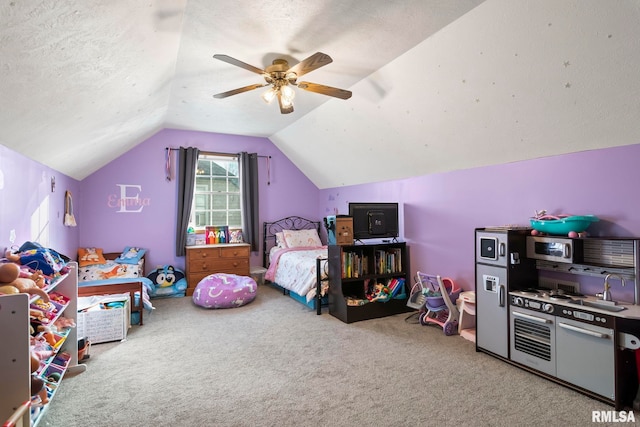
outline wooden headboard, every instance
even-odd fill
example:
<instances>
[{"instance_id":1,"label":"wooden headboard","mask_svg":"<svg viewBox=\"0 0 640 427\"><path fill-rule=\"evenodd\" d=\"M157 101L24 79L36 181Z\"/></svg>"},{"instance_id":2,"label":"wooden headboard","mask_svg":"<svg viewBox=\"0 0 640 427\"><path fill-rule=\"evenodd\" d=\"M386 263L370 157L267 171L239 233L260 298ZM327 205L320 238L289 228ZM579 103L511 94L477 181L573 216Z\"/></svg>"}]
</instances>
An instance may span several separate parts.
<instances>
[{"instance_id":1,"label":"wooden headboard","mask_svg":"<svg viewBox=\"0 0 640 427\"><path fill-rule=\"evenodd\" d=\"M114 253L103 253L104 258L108 260L114 260L120 256L121 254L121 252L118 252Z\"/></svg>"},{"instance_id":2,"label":"wooden headboard","mask_svg":"<svg viewBox=\"0 0 640 427\"><path fill-rule=\"evenodd\" d=\"M321 235L321 221L314 221L297 216L289 216L273 222L264 222L263 227L263 265L266 269L269 264L269 254L272 247L275 246L276 240L275 234L286 230L316 229L320 237Z\"/></svg>"}]
</instances>

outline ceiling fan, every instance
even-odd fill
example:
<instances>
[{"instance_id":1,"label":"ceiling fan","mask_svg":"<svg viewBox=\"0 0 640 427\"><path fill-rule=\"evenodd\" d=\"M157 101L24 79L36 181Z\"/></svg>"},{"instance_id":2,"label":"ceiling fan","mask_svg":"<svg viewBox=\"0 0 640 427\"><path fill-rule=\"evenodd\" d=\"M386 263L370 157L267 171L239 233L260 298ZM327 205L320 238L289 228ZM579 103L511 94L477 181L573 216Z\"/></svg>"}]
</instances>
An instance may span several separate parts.
<instances>
[{"instance_id":1,"label":"ceiling fan","mask_svg":"<svg viewBox=\"0 0 640 427\"><path fill-rule=\"evenodd\" d=\"M269 104L274 98L278 98L281 114L287 114L293 112L293 101L295 93L291 86L296 86L301 89L342 99L348 99L352 96L352 92L346 90L309 82L297 82L299 77L332 62L331 56L318 52L291 67L285 59L276 59L264 70L253 66L226 55L216 54L214 58L245 69L252 72L262 75L266 83L260 83L247 86L214 95L214 98L220 99L266 86L272 86L261 97Z\"/></svg>"}]
</instances>

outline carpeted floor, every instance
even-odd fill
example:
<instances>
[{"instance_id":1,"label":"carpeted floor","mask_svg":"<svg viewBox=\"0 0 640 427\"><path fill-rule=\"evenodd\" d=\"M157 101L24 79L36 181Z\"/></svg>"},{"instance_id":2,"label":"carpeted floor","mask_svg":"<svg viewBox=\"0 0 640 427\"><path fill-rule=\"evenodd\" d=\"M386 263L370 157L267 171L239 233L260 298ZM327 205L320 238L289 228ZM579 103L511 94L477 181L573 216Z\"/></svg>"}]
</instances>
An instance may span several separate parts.
<instances>
[{"instance_id":1,"label":"carpeted floor","mask_svg":"<svg viewBox=\"0 0 640 427\"><path fill-rule=\"evenodd\" d=\"M441 328L406 321L406 314L346 325L325 312L320 316L269 286L261 286L255 301L243 307L223 310L207 310L193 305L190 298L153 300L157 310L145 317L144 327L134 326L125 342L93 345L85 373L65 379L39 425L55 427L92 426L495 426L582 426L591 424L593 410L614 410L609 406L476 351L474 344L458 336L445 336Z\"/></svg>"}]
</instances>

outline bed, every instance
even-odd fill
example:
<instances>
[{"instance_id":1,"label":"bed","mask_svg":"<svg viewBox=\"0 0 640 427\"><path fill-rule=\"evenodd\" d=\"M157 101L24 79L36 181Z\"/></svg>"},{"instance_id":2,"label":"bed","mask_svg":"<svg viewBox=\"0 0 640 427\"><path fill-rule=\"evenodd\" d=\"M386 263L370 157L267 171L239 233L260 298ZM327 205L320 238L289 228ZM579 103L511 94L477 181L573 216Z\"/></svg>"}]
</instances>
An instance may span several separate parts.
<instances>
[{"instance_id":1,"label":"bed","mask_svg":"<svg viewBox=\"0 0 640 427\"><path fill-rule=\"evenodd\" d=\"M149 297L149 293L153 286L151 280L144 276L145 251L138 248L126 247L122 252L104 253L98 248L80 248L78 252L78 297L84 297L91 296L129 293L131 303L131 324L143 325L144 310L152 311L153 307Z\"/></svg>"},{"instance_id":2,"label":"bed","mask_svg":"<svg viewBox=\"0 0 640 427\"><path fill-rule=\"evenodd\" d=\"M267 270L265 274L265 279L275 286L282 289L285 294L315 310L317 314L321 314L321 307L326 304L328 285L327 247L320 238L321 221L313 221L297 216L290 216L271 222L265 222L263 226L263 265Z\"/></svg>"}]
</instances>

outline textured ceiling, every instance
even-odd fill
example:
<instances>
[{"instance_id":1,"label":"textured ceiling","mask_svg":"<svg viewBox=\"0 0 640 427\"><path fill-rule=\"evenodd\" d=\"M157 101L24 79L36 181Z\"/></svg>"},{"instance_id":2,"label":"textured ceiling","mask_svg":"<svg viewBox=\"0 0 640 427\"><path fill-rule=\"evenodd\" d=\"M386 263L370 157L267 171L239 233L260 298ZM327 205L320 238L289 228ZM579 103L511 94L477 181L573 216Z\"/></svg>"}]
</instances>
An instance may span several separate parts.
<instances>
[{"instance_id":1,"label":"textured ceiling","mask_svg":"<svg viewBox=\"0 0 640 427\"><path fill-rule=\"evenodd\" d=\"M163 128L170 128L267 137L320 188L326 188L409 177L605 147L640 143L640 79L636 78L640 63L640 3L636 0L539 0L531 3L508 0L278 0L153 0L143 1L65 0L47 1L15 0L0 3L0 143L74 178L82 179ZM354 97L345 101L297 89L293 114L281 115L276 104L267 105L259 98L263 88L217 100L213 94L261 82L261 76L212 58L213 54L224 54L263 69L276 58L286 58L291 65L319 51L330 55L334 62L304 76L304 80L351 90Z\"/></svg>"},{"instance_id":2,"label":"textured ceiling","mask_svg":"<svg viewBox=\"0 0 640 427\"><path fill-rule=\"evenodd\" d=\"M260 68L268 66L275 57L288 59L292 65L318 51L329 54L335 62L306 75L305 80L347 89L431 35L478 4L480 0L451 1L447 0L308 0L304 1L242 0L133 0L3 1L0 7L0 66L2 73L0 84L0 143L72 177L82 179L162 128L171 128L270 137L331 98L306 91L296 97L294 114L280 115L276 105L266 105L260 98L261 89L221 100L213 99L212 94L263 81L260 76L211 58L215 53L223 53Z\"/></svg>"}]
</instances>

